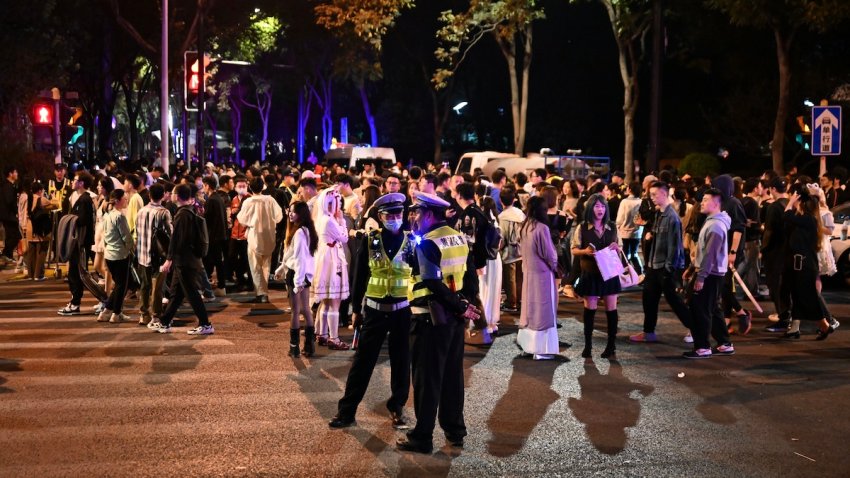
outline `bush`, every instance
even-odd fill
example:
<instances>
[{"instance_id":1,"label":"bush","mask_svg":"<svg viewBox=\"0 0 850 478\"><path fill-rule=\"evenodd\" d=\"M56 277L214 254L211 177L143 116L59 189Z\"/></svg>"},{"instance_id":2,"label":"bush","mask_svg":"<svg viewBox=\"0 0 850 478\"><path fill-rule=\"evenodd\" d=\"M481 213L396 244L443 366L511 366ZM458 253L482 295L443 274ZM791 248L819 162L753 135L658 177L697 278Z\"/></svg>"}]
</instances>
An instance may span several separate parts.
<instances>
[{"instance_id":1,"label":"bush","mask_svg":"<svg viewBox=\"0 0 850 478\"><path fill-rule=\"evenodd\" d=\"M718 158L712 154L704 153L690 153L680 162L679 169L680 174L687 173L693 176L705 176L709 174L716 174L720 168L720 163Z\"/></svg>"}]
</instances>

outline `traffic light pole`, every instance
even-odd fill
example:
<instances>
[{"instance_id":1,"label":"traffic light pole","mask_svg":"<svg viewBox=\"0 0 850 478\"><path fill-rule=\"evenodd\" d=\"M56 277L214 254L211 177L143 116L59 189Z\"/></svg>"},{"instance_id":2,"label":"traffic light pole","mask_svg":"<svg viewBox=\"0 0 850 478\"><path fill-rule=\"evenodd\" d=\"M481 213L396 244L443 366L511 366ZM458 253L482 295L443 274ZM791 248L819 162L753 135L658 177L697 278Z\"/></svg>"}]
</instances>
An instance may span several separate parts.
<instances>
[{"instance_id":1,"label":"traffic light pole","mask_svg":"<svg viewBox=\"0 0 850 478\"><path fill-rule=\"evenodd\" d=\"M199 17L198 30L198 41L197 48L198 52L197 56L198 60L198 77L199 81L198 94L196 145L196 152L200 168L205 164L204 153L204 116L205 112L204 95L205 84L204 37L204 19L205 13L203 9L203 2L199 2L199 6L202 10ZM191 165L187 162L187 167L191 170Z\"/></svg>"},{"instance_id":2,"label":"traffic light pole","mask_svg":"<svg viewBox=\"0 0 850 478\"><path fill-rule=\"evenodd\" d=\"M169 5L168 0L162 0L162 25L161 70L160 68L161 80L160 115L160 130L161 148L160 153L161 165L167 178L169 174L170 159L169 148L170 139L169 118L169 92L168 45Z\"/></svg>"},{"instance_id":3,"label":"traffic light pole","mask_svg":"<svg viewBox=\"0 0 850 478\"><path fill-rule=\"evenodd\" d=\"M61 137L61 124L60 115L61 93L59 89L54 87L51 91L52 95L54 111L53 116L53 140L54 160L55 164L60 164L62 161L61 150L62 152Z\"/></svg>"}]
</instances>

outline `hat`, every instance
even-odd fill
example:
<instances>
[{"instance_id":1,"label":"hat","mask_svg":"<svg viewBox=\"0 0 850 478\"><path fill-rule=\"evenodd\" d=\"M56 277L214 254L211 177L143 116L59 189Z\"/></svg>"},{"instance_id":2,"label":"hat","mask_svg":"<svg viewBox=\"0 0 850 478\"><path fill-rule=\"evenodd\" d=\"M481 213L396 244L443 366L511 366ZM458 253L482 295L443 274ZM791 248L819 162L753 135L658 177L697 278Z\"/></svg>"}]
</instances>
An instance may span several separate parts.
<instances>
[{"instance_id":1,"label":"hat","mask_svg":"<svg viewBox=\"0 0 850 478\"><path fill-rule=\"evenodd\" d=\"M54 167L55 170L67 170L67 164L63 162L59 162L61 163L56 163Z\"/></svg>"},{"instance_id":2,"label":"hat","mask_svg":"<svg viewBox=\"0 0 850 478\"><path fill-rule=\"evenodd\" d=\"M411 210L419 209L421 208L436 211L440 211L450 207L450 203L449 203L435 195L417 191L413 193L414 203L411 207Z\"/></svg>"},{"instance_id":3,"label":"hat","mask_svg":"<svg viewBox=\"0 0 850 478\"><path fill-rule=\"evenodd\" d=\"M319 178L320 176L309 170L305 171L304 171L302 175L302 179L314 178Z\"/></svg>"},{"instance_id":4,"label":"hat","mask_svg":"<svg viewBox=\"0 0 850 478\"><path fill-rule=\"evenodd\" d=\"M284 177L291 176L297 178L298 176L298 171L294 169L290 168L285 168L282 173L283 178Z\"/></svg>"},{"instance_id":5,"label":"hat","mask_svg":"<svg viewBox=\"0 0 850 478\"><path fill-rule=\"evenodd\" d=\"M405 197L402 193L388 193L377 199L373 205L380 213L396 213L403 212Z\"/></svg>"}]
</instances>

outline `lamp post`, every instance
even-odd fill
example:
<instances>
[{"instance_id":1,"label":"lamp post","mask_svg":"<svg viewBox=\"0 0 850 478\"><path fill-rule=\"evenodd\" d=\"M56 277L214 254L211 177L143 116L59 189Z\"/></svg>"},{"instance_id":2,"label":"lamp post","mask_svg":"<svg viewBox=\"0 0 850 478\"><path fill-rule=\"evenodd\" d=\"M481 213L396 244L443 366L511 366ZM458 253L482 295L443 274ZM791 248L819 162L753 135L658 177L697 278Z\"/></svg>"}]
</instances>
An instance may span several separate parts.
<instances>
[{"instance_id":1,"label":"lamp post","mask_svg":"<svg viewBox=\"0 0 850 478\"><path fill-rule=\"evenodd\" d=\"M161 54L161 83L160 114L161 165L167 178L170 164L169 144L170 136L168 98L169 100L168 61L168 20L169 4L168 0L163 0L162 13L162 34L161 39L162 43Z\"/></svg>"}]
</instances>

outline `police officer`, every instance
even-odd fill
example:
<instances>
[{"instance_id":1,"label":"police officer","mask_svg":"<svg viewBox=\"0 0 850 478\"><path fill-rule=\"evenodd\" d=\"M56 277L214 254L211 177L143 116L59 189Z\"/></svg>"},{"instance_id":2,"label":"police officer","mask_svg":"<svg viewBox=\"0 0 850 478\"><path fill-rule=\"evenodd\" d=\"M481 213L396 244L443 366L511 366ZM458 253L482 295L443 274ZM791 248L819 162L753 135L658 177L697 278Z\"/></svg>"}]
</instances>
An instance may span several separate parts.
<instances>
[{"instance_id":1,"label":"police officer","mask_svg":"<svg viewBox=\"0 0 850 478\"><path fill-rule=\"evenodd\" d=\"M404 258L412 254L412 243L407 232L402 231L405 195L398 193L391 193L383 196L374 203L383 227L369 232L365 242L358 251L354 262L352 302L352 309L355 327L361 326L360 341L347 380L345 393L338 405L338 412L328 425L332 428L343 428L353 425L357 408L365 393L383 343L387 335L391 370L391 395L387 403L394 427L399 428L406 427L402 412L409 395L410 379L409 335L411 313L407 295L411 274L411 268ZM365 295L365 305L360 313Z\"/></svg>"},{"instance_id":2,"label":"police officer","mask_svg":"<svg viewBox=\"0 0 850 478\"><path fill-rule=\"evenodd\" d=\"M411 328L414 405L417 423L397 444L398 450L430 453L433 447L432 437L439 406L439 422L449 444L462 448L464 438L467 434L463 416L464 391L463 358L465 319L476 320L481 314L464 296L466 282L464 278L469 256L469 249L464 235L446 225L445 212L450 204L437 196L425 193L416 193L412 208L416 234L415 259L412 273L410 298L413 319Z\"/></svg>"}]
</instances>

